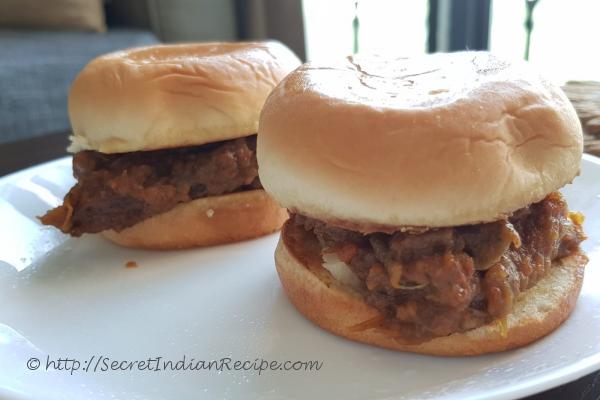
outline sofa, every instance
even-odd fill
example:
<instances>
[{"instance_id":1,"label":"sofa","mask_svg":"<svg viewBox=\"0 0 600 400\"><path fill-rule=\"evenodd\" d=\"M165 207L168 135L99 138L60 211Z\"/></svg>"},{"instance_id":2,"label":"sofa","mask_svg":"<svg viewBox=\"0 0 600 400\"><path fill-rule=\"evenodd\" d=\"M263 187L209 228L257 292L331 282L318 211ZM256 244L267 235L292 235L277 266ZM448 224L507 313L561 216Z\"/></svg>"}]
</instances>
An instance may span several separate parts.
<instances>
[{"instance_id":1,"label":"sofa","mask_svg":"<svg viewBox=\"0 0 600 400\"><path fill-rule=\"evenodd\" d=\"M157 42L156 36L150 31L127 28L113 28L104 33L81 32L31 31L18 31L4 30L0 31L0 143L8 142L56 132L66 132L70 127L67 112L67 93L71 82L84 65L97 55L122 48L152 44Z\"/></svg>"},{"instance_id":2,"label":"sofa","mask_svg":"<svg viewBox=\"0 0 600 400\"><path fill-rule=\"evenodd\" d=\"M67 95L72 81L85 64L98 55L119 49L154 44L162 41L171 42L199 40L236 40L238 36L235 1L231 0L103 0L103 5L107 28L105 32L88 32L73 30L33 30L0 28L0 144L35 138L55 133L67 134L70 129L67 110Z\"/></svg>"}]
</instances>

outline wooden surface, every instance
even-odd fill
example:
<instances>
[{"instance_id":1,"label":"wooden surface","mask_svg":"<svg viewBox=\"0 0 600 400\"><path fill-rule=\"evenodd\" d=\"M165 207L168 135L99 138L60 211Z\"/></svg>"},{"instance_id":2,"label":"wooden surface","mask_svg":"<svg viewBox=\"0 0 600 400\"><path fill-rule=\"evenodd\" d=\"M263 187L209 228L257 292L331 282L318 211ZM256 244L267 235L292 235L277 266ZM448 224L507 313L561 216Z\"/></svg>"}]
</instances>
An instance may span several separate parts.
<instances>
[{"instance_id":1,"label":"wooden surface","mask_svg":"<svg viewBox=\"0 0 600 400\"><path fill-rule=\"evenodd\" d=\"M35 138L10 143L0 144L0 176L31 166L67 155L66 148L68 144L68 133L56 133Z\"/></svg>"}]
</instances>

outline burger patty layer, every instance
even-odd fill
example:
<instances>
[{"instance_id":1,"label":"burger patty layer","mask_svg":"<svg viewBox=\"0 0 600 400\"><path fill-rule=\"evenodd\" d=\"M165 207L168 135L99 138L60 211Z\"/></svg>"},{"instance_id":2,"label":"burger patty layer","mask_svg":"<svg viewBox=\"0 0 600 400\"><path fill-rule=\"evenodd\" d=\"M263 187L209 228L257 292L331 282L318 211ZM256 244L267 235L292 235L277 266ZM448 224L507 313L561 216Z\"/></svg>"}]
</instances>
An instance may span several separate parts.
<instances>
[{"instance_id":1,"label":"burger patty layer","mask_svg":"<svg viewBox=\"0 0 600 400\"><path fill-rule=\"evenodd\" d=\"M366 302L383 312L387 327L400 328L412 338L443 336L476 328L509 314L518 295L535 284L548 272L554 262L579 252L579 244L586 238L581 227L582 215L569 213L566 202L558 192L553 192L541 201L519 210L508 218L490 223L427 230L420 234L402 232L365 234L331 225L325 222L295 213L286 224L284 232L298 252L314 251L316 242L321 255L333 253L350 268L358 280ZM311 234L313 246L305 239Z\"/></svg>"},{"instance_id":2,"label":"burger patty layer","mask_svg":"<svg viewBox=\"0 0 600 400\"><path fill-rule=\"evenodd\" d=\"M43 224L55 226L65 233L77 236L87 233L95 233L110 229L120 231L153 216L170 210L179 204L205 197L261 188L256 157L256 135L198 146L114 154L106 154L94 151L82 151L73 156L73 170L77 183L66 196L62 205L50 211L40 219Z\"/></svg>"}]
</instances>

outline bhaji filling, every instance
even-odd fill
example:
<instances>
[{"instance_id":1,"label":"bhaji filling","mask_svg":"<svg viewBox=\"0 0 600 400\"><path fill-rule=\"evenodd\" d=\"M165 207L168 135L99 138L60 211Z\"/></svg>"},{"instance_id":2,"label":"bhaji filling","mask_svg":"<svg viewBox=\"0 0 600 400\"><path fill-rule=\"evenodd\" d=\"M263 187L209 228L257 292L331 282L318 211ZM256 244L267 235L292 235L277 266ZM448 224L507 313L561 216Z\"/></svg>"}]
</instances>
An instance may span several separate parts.
<instances>
[{"instance_id":1,"label":"bhaji filling","mask_svg":"<svg viewBox=\"0 0 600 400\"><path fill-rule=\"evenodd\" d=\"M52 225L73 236L79 236L85 233L96 233L110 229L120 231L155 215L167 212L179 204L205 197L261 188L256 157L256 135L246 137L198 146L114 154L106 154L94 151L81 151L73 156L73 170L77 183L66 196L62 205L50 211L40 219L44 225Z\"/></svg>"},{"instance_id":2,"label":"bhaji filling","mask_svg":"<svg viewBox=\"0 0 600 400\"><path fill-rule=\"evenodd\" d=\"M401 327L415 338L443 336L476 328L508 315L519 294L533 286L546 275L554 262L580 252L579 245L585 238L581 225L583 217L576 213L569 213L566 202L558 192L553 192L541 201L519 210L508 217L498 221L473 225L431 229L418 233L403 232L363 234L298 214L293 214L284 227L284 240L296 255L317 250L321 256L332 253L347 265L360 282L360 289L367 303L382 311L387 327Z\"/></svg>"}]
</instances>

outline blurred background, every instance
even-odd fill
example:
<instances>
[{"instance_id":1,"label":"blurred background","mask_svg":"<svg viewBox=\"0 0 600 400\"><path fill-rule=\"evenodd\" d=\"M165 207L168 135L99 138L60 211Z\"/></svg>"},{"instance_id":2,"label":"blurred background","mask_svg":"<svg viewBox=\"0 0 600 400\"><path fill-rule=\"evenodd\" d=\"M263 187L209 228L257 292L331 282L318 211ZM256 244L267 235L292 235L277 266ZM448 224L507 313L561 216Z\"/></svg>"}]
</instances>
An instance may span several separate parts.
<instances>
[{"instance_id":1,"label":"blurred background","mask_svg":"<svg viewBox=\"0 0 600 400\"><path fill-rule=\"evenodd\" d=\"M467 49L488 50L509 58L527 58L542 72L565 87L579 112L590 139L600 136L599 88L600 74L596 24L600 13L600 0L285 0L0 0L0 147L5 157L13 144L29 140L30 162L39 161L34 153L39 150L39 160L64 153L69 125L66 107L68 88L79 70L94 57L113 50L162 42L219 41L274 39L285 43L304 60L343 57L354 52L377 53L392 56L400 56Z\"/></svg>"}]
</instances>

